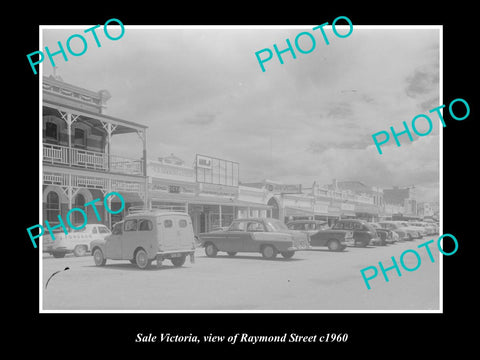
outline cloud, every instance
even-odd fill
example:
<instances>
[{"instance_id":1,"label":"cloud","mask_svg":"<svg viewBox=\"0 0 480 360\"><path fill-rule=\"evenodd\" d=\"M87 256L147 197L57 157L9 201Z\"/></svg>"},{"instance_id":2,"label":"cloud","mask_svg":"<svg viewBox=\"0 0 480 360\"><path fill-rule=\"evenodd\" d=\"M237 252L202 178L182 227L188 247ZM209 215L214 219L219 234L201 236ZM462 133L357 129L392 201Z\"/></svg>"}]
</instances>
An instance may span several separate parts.
<instances>
[{"instance_id":1,"label":"cloud","mask_svg":"<svg viewBox=\"0 0 480 360\"><path fill-rule=\"evenodd\" d=\"M266 64L266 72L261 71L254 54L261 49L283 43L285 38L294 39L301 29L127 29L123 38L114 42L102 38L102 48L90 47L84 55L59 64L59 73L65 81L95 91L106 88L113 95L107 104L106 114L148 125L147 157L154 158L174 152L189 164L198 153L239 161L241 180L255 181L268 177L278 181L309 184L315 181L330 182L332 178L359 180L371 185L383 186L416 184L431 189L438 180L438 126L430 135L410 141L404 141L399 149L393 142L383 147L385 154L379 155L374 146L371 135L392 126L400 130L403 120L410 124L412 117L438 106L438 47L438 29L355 29L350 37L342 39L331 36L330 46L318 42L314 52L307 54L298 53L297 59L285 57L283 66L274 58ZM134 133L131 140L115 139L111 150L127 156L127 152L142 153ZM44 45L54 46L58 41L80 31L49 30L44 32ZM51 66L45 62L44 75L51 74Z\"/></svg>"}]
</instances>

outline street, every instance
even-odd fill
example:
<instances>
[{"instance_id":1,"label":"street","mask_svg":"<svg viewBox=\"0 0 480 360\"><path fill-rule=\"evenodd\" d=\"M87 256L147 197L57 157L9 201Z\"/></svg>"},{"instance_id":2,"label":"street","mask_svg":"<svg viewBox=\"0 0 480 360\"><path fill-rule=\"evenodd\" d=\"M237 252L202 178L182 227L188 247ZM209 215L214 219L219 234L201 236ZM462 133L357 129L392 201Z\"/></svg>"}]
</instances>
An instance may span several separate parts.
<instances>
[{"instance_id":1,"label":"street","mask_svg":"<svg viewBox=\"0 0 480 360\"><path fill-rule=\"evenodd\" d=\"M417 245L438 237L430 236L412 241L400 242L388 246L348 247L344 252L331 252L324 248L314 248L310 250L297 252L292 259L285 259L279 255L275 260L264 260L260 254L251 253L237 254L234 258L220 252L216 258L207 258L203 248L197 248L195 263L191 264L188 259L184 266L179 268L173 267L170 261L165 261L159 270L154 263L150 269L141 270L127 261L108 260L105 267L95 267L92 256L76 257L70 254L59 260L47 254L43 254L43 310L143 310L147 311L176 310L244 310L248 311L277 310L438 310L440 305L439 272L439 252L435 245L430 247L436 262L431 262L425 249L418 249ZM399 261L400 254L407 249L415 249L421 256L421 265L417 270L409 272L402 268ZM378 276L370 282L371 290L367 288L359 270L370 266L377 266ZM394 269L387 272L390 281L386 282L378 266L380 260L386 269L392 265L392 255L396 258L402 274L400 278ZM413 256L405 256L405 265L414 269L417 262ZM46 291L44 286L52 273L69 268L60 272L51 278Z\"/></svg>"}]
</instances>

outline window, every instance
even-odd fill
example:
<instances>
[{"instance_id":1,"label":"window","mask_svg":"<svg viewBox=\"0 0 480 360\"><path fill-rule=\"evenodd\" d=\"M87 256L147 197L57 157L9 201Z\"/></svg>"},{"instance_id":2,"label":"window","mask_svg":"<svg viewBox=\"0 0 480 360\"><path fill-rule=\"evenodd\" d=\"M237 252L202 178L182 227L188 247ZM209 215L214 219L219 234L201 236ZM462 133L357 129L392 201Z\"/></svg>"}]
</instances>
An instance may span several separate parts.
<instances>
[{"instance_id":1,"label":"window","mask_svg":"<svg viewBox=\"0 0 480 360\"><path fill-rule=\"evenodd\" d=\"M169 219L165 220L164 221L164 227L167 228L171 228L173 225L173 221Z\"/></svg>"},{"instance_id":2,"label":"window","mask_svg":"<svg viewBox=\"0 0 480 360\"><path fill-rule=\"evenodd\" d=\"M187 227L187 220L183 219L180 219L179 221L179 225L182 229L183 228Z\"/></svg>"},{"instance_id":3,"label":"window","mask_svg":"<svg viewBox=\"0 0 480 360\"><path fill-rule=\"evenodd\" d=\"M84 130L79 128L75 128L74 133L74 145L77 146L82 147L86 147L86 141L85 132Z\"/></svg>"},{"instance_id":4,"label":"window","mask_svg":"<svg viewBox=\"0 0 480 360\"><path fill-rule=\"evenodd\" d=\"M251 222L248 224L247 231L256 232L261 232L265 231L264 228L263 224L262 224L258 222Z\"/></svg>"},{"instance_id":5,"label":"window","mask_svg":"<svg viewBox=\"0 0 480 360\"><path fill-rule=\"evenodd\" d=\"M343 225L343 229L348 230L353 230L354 228L354 223L350 222L345 222Z\"/></svg>"},{"instance_id":6,"label":"window","mask_svg":"<svg viewBox=\"0 0 480 360\"><path fill-rule=\"evenodd\" d=\"M47 194L46 210L46 217L49 223L59 223L58 216L60 213L60 205L59 198L57 193L53 191L52 191Z\"/></svg>"},{"instance_id":7,"label":"window","mask_svg":"<svg viewBox=\"0 0 480 360\"><path fill-rule=\"evenodd\" d=\"M113 235L121 235L123 233L122 228L123 223L118 223L113 226Z\"/></svg>"},{"instance_id":8,"label":"window","mask_svg":"<svg viewBox=\"0 0 480 360\"><path fill-rule=\"evenodd\" d=\"M58 128L56 124L52 122L47 122L46 125L45 133L45 137L49 140L59 141L58 140Z\"/></svg>"},{"instance_id":9,"label":"window","mask_svg":"<svg viewBox=\"0 0 480 360\"><path fill-rule=\"evenodd\" d=\"M153 225L151 221L150 220L142 219L143 220L139 220L139 231L150 231L153 229Z\"/></svg>"},{"instance_id":10,"label":"window","mask_svg":"<svg viewBox=\"0 0 480 360\"><path fill-rule=\"evenodd\" d=\"M367 226L364 226L360 223L353 223L353 229L358 230L369 230L365 227Z\"/></svg>"},{"instance_id":11,"label":"window","mask_svg":"<svg viewBox=\"0 0 480 360\"><path fill-rule=\"evenodd\" d=\"M341 230L344 229L344 225L343 227L344 224L340 222L338 222L334 224L333 229Z\"/></svg>"},{"instance_id":12,"label":"window","mask_svg":"<svg viewBox=\"0 0 480 360\"><path fill-rule=\"evenodd\" d=\"M131 220L126 220L124 224L124 230L127 231L136 231L137 229L137 220L135 219L129 219Z\"/></svg>"},{"instance_id":13,"label":"window","mask_svg":"<svg viewBox=\"0 0 480 360\"><path fill-rule=\"evenodd\" d=\"M97 229L98 228L94 227L92 229L92 234L97 234Z\"/></svg>"},{"instance_id":14,"label":"window","mask_svg":"<svg viewBox=\"0 0 480 360\"><path fill-rule=\"evenodd\" d=\"M246 222L233 222L229 230L232 231L245 231L246 226Z\"/></svg>"},{"instance_id":15,"label":"window","mask_svg":"<svg viewBox=\"0 0 480 360\"><path fill-rule=\"evenodd\" d=\"M86 212L85 209L85 198L82 194L78 194L75 198L75 204L74 202L73 208L78 208ZM78 224L79 225L84 224L87 220L81 212L77 211L76 211L72 214L74 214L73 221L74 224Z\"/></svg>"},{"instance_id":16,"label":"window","mask_svg":"<svg viewBox=\"0 0 480 360\"><path fill-rule=\"evenodd\" d=\"M103 226L99 226L98 229L99 233L101 234L110 233L109 229L107 227Z\"/></svg>"}]
</instances>

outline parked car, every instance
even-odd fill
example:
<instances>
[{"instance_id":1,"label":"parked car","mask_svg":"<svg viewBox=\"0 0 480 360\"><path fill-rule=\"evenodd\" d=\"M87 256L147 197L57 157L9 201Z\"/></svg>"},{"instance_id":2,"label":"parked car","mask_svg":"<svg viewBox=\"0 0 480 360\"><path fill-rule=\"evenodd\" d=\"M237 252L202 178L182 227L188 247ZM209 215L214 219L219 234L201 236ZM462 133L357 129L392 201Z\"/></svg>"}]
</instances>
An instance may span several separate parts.
<instances>
[{"instance_id":1,"label":"parked car","mask_svg":"<svg viewBox=\"0 0 480 360\"><path fill-rule=\"evenodd\" d=\"M296 231L289 230L287 226L279 220L270 218L250 218L248 219L240 219L234 220L227 230L213 231L199 234L201 245L205 248L205 252L208 257L215 257L219 251L224 251L230 256L234 256L239 252L260 252L265 259L274 259L279 252L284 258L290 258L299 250L303 250L309 248L307 235Z\"/></svg>"},{"instance_id":2,"label":"parked car","mask_svg":"<svg viewBox=\"0 0 480 360\"><path fill-rule=\"evenodd\" d=\"M433 224L425 222L417 221L409 221L408 224L412 226L422 227L425 229L426 233L425 235L432 235L437 234L436 228Z\"/></svg>"},{"instance_id":3,"label":"parked car","mask_svg":"<svg viewBox=\"0 0 480 360\"><path fill-rule=\"evenodd\" d=\"M398 234L395 238L394 233L392 230L386 229L381 227L381 225L375 222L369 222L369 223L376 231L380 240L377 245L381 245L383 246L387 244L391 244L395 242L398 238Z\"/></svg>"},{"instance_id":4,"label":"parked car","mask_svg":"<svg viewBox=\"0 0 480 360\"><path fill-rule=\"evenodd\" d=\"M422 227L416 226L410 224L406 221L395 221L399 224L405 227L413 230L417 233L416 236L413 236L414 238L421 239L422 237L427 235L427 233L426 229Z\"/></svg>"},{"instance_id":5,"label":"parked car","mask_svg":"<svg viewBox=\"0 0 480 360\"><path fill-rule=\"evenodd\" d=\"M408 228L400 224L395 221L382 221L378 223L381 227L393 231L399 235L401 241L406 240L412 240L416 237L418 237L418 232L410 228Z\"/></svg>"},{"instance_id":6,"label":"parked car","mask_svg":"<svg viewBox=\"0 0 480 360\"><path fill-rule=\"evenodd\" d=\"M342 251L349 245L354 246L353 231L341 230L336 230L330 229L326 221L314 220L294 220L287 223L287 227L291 230L301 231L308 234L310 246L327 246L330 251Z\"/></svg>"},{"instance_id":7,"label":"parked car","mask_svg":"<svg viewBox=\"0 0 480 360\"><path fill-rule=\"evenodd\" d=\"M87 224L81 230L70 230L66 236L62 230L53 233L55 240L53 240L50 234L43 236L43 252L48 253L56 258L63 258L66 254L71 253L78 257L86 255L90 249L89 245L92 240L102 240L107 236L111 234L111 232L104 224Z\"/></svg>"},{"instance_id":8,"label":"parked car","mask_svg":"<svg viewBox=\"0 0 480 360\"><path fill-rule=\"evenodd\" d=\"M141 269L145 269L150 266L152 262L156 259L158 268L166 258L175 266L180 267L185 263L186 257L190 255L190 261L194 263L194 253L195 249L194 234L190 217L186 212L164 212L146 211L146 212L127 215L123 221L116 223L113 227L112 234L103 240L95 240L91 242L92 255L97 266L105 266L107 259L120 260L129 260L132 264L136 264Z\"/></svg>"},{"instance_id":9,"label":"parked car","mask_svg":"<svg viewBox=\"0 0 480 360\"><path fill-rule=\"evenodd\" d=\"M355 246L365 247L371 243L375 243L379 241L379 238L374 228L364 220L356 219L339 219L334 225L331 229L340 230L344 230L353 231L353 235Z\"/></svg>"}]
</instances>

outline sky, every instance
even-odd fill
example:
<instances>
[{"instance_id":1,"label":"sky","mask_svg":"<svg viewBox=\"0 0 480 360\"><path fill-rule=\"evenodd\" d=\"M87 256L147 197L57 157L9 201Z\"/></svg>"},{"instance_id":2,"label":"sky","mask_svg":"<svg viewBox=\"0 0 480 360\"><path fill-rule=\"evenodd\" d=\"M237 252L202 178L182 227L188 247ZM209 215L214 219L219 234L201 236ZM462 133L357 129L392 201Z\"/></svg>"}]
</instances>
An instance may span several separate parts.
<instances>
[{"instance_id":1,"label":"sky","mask_svg":"<svg viewBox=\"0 0 480 360\"><path fill-rule=\"evenodd\" d=\"M424 28L410 29L405 28L355 27L350 36L343 38L335 36L330 27L324 28L330 45L325 44L319 31L311 31L313 26L270 28L166 28L126 27L123 37L116 41L109 40L100 27L97 32L101 47L97 47L91 35L85 35L88 47L83 55L76 57L70 55L67 63L60 55L55 57L57 67L56 72L66 82L95 91L107 89L111 95L104 113L109 115L147 125L147 157L152 160L173 153L191 165L197 153L240 162L240 182L254 182L266 179L309 187L315 182L328 185L333 179L361 181L368 185L386 188L393 186L415 186L419 201L439 201L439 139L440 123L436 115L431 115L433 129L430 134L410 141L406 135L400 136L401 148L392 140L382 147L383 155L378 154L371 134L394 127L397 132L403 131L403 121L410 125L414 116L425 113L441 104L439 96L440 52L439 29ZM280 50L286 48L287 37L293 45L295 37L302 31L310 32L316 40L315 50L305 55L296 50L296 60L288 53L283 54L284 65L275 56L264 64L266 71L262 72L255 55L257 51L277 45ZM129 157L141 157L141 140L134 134L113 136L112 153ZM82 34L89 26L75 28L43 30L43 45L54 51L73 34ZM54 72L47 58L42 66L43 75L48 76ZM79 38L70 42L74 51L80 52L82 47ZM312 45L304 35L299 44L306 50ZM420 120L417 124L418 131L427 131L426 123ZM121 33L109 26L110 33L114 37ZM339 33L346 34L348 29L339 27Z\"/></svg>"}]
</instances>

